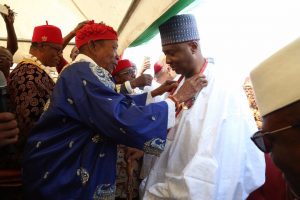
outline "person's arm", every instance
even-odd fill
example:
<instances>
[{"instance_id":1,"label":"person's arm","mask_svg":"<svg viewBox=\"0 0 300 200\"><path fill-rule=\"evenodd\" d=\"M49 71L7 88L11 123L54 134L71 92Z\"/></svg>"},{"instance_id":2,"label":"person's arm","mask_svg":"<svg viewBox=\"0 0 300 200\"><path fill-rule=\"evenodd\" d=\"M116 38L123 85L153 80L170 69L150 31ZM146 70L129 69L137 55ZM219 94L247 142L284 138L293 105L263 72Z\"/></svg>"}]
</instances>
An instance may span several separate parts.
<instances>
[{"instance_id":1,"label":"person's arm","mask_svg":"<svg viewBox=\"0 0 300 200\"><path fill-rule=\"evenodd\" d=\"M71 39L75 37L77 31L81 29L88 21L82 21L84 22L80 22L74 29L75 30L73 30L63 38L63 49L66 47L71 40Z\"/></svg>"},{"instance_id":2,"label":"person's arm","mask_svg":"<svg viewBox=\"0 0 300 200\"><path fill-rule=\"evenodd\" d=\"M17 126L17 122L14 114L7 112L2 112L4 113L0 113L0 148L10 144L16 143L18 139L19 130Z\"/></svg>"},{"instance_id":3,"label":"person's arm","mask_svg":"<svg viewBox=\"0 0 300 200\"><path fill-rule=\"evenodd\" d=\"M5 5L8 9L9 10L9 14L7 15L1 14L4 19L6 25L7 33L7 49L14 55L15 53L18 49L17 37L15 32L14 25L13 26L14 21L15 13L11 10L9 6Z\"/></svg>"},{"instance_id":4,"label":"person's arm","mask_svg":"<svg viewBox=\"0 0 300 200\"><path fill-rule=\"evenodd\" d=\"M142 75L130 81L126 81L125 83L121 84L116 84L116 89L115 89L117 93L126 94L132 94L134 93L134 89L138 87L143 87L149 85L151 85L153 78L151 75L146 74L142 74Z\"/></svg>"}]
</instances>

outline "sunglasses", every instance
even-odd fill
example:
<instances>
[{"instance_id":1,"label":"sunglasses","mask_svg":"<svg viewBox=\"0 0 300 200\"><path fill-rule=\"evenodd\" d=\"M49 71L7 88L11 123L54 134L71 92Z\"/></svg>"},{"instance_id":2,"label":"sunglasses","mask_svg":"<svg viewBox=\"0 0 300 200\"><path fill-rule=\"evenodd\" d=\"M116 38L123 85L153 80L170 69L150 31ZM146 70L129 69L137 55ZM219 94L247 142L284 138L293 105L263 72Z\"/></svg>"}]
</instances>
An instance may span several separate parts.
<instances>
[{"instance_id":1,"label":"sunglasses","mask_svg":"<svg viewBox=\"0 0 300 200\"><path fill-rule=\"evenodd\" d=\"M298 128L300 127L300 123L298 123L296 124L291 125L269 132L263 132L259 131L255 132L251 138L251 139L260 150L265 153L270 153L272 149L272 144L270 140L266 137L264 136L277 133L293 128Z\"/></svg>"}]
</instances>

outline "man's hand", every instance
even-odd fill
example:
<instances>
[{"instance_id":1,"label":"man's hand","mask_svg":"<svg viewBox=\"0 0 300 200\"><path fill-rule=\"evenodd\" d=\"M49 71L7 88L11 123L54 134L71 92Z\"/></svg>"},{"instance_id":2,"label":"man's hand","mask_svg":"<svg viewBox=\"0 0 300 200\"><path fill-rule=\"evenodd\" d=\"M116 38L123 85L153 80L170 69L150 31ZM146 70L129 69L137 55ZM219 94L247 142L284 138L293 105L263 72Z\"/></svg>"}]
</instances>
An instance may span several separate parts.
<instances>
[{"instance_id":1,"label":"man's hand","mask_svg":"<svg viewBox=\"0 0 300 200\"><path fill-rule=\"evenodd\" d=\"M141 74L143 74L148 68L149 70L151 65L149 60L145 60L145 61L141 69L140 75Z\"/></svg>"},{"instance_id":2,"label":"man's hand","mask_svg":"<svg viewBox=\"0 0 300 200\"><path fill-rule=\"evenodd\" d=\"M8 10L8 15L2 14L1 12L2 17L3 17L6 24L12 24L14 23L15 15L15 14L12 9L11 10L9 6L4 4L5 8L6 6Z\"/></svg>"},{"instance_id":3,"label":"man's hand","mask_svg":"<svg viewBox=\"0 0 300 200\"><path fill-rule=\"evenodd\" d=\"M135 160L138 160L143 157L144 153L143 151L133 148L127 147L125 154L126 161L131 163Z\"/></svg>"},{"instance_id":4,"label":"man's hand","mask_svg":"<svg viewBox=\"0 0 300 200\"><path fill-rule=\"evenodd\" d=\"M169 92L173 90L172 89L176 88L178 85L179 84L175 81L168 80L165 82L159 87L152 91L151 92L151 96L153 97L164 94L165 92Z\"/></svg>"},{"instance_id":5,"label":"man's hand","mask_svg":"<svg viewBox=\"0 0 300 200\"><path fill-rule=\"evenodd\" d=\"M207 86L207 81L205 75L201 74L197 74L186 80L174 96L178 101L180 103L184 102L192 98L196 93L200 91L205 87Z\"/></svg>"},{"instance_id":6,"label":"man's hand","mask_svg":"<svg viewBox=\"0 0 300 200\"><path fill-rule=\"evenodd\" d=\"M11 113L6 112L4 113L0 113L0 147L7 146L5 145L16 143L18 139L19 130L17 126L17 122L15 119L15 115Z\"/></svg>"},{"instance_id":7,"label":"man's hand","mask_svg":"<svg viewBox=\"0 0 300 200\"><path fill-rule=\"evenodd\" d=\"M88 24L88 20L84 20L86 21L83 21L79 23L78 24L74 29L73 31L72 31L75 36L76 34L76 32L82 28L87 22Z\"/></svg>"},{"instance_id":8,"label":"man's hand","mask_svg":"<svg viewBox=\"0 0 300 200\"><path fill-rule=\"evenodd\" d=\"M139 87L150 86L152 82L153 78L151 75L146 74L142 74L142 75L131 81L130 80L130 84L132 88L133 89L137 87Z\"/></svg>"}]
</instances>

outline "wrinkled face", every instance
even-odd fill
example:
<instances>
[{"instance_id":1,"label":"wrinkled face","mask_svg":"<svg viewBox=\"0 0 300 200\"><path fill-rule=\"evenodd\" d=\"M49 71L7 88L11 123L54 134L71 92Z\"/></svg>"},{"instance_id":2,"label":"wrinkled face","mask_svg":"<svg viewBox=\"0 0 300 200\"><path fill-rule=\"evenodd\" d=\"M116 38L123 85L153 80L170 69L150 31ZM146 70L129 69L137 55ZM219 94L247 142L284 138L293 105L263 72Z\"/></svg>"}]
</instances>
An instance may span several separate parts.
<instances>
[{"instance_id":1,"label":"wrinkled face","mask_svg":"<svg viewBox=\"0 0 300 200\"><path fill-rule=\"evenodd\" d=\"M124 69L119 72L116 74L115 74L114 78L117 84L121 84L127 81L130 81L136 78L136 71L134 67L130 67L125 69Z\"/></svg>"},{"instance_id":2,"label":"wrinkled face","mask_svg":"<svg viewBox=\"0 0 300 200\"><path fill-rule=\"evenodd\" d=\"M190 73L194 70L195 66L193 65L195 56L194 58L195 47L192 42L187 42L183 43L173 44L163 46L163 48L162 49L166 57L166 63L170 65L171 68L178 74L182 74L184 75Z\"/></svg>"},{"instance_id":3,"label":"wrinkled face","mask_svg":"<svg viewBox=\"0 0 300 200\"><path fill-rule=\"evenodd\" d=\"M3 73L5 77L8 77L10 69L11 65L12 67L13 61L13 57L11 53L6 49L1 47L0 50L0 69Z\"/></svg>"},{"instance_id":4,"label":"wrinkled face","mask_svg":"<svg viewBox=\"0 0 300 200\"><path fill-rule=\"evenodd\" d=\"M271 152L271 156L275 164L280 168L291 187L299 196L300 194L300 127L287 129L278 133L269 135L267 139L269 139L271 143L272 147ZM270 131L285 127L300 122L300 101L299 101L283 109L279 110L264 117L263 131Z\"/></svg>"},{"instance_id":5,"label":"wrinkled face","mask_svg":"<svg viewBox=\"0 0 300 200\"><path fill-rule=\"evenodd\" d=\"M43 65L54 67L58 66L58 65L60 62L62 51L62 45L54 43L41 43L39 49L41 58L38 59L43 63Z\"/></svg>"},{"instance_id":6,"label":"wrinkled face","mask_svg":"<svg viewBox=\"0 0 300 200\"><path fill-rule=\"evenodd\" d=\"M109 72L112 73L112 72L116 67L118 63L118 57L119 59L117 52L118 45L117 40L108 40L102 41L104 40L100 41L94 41L91 48L94 55L95 62L100 66L104 68Z\"/></svg>"}]
</instances>

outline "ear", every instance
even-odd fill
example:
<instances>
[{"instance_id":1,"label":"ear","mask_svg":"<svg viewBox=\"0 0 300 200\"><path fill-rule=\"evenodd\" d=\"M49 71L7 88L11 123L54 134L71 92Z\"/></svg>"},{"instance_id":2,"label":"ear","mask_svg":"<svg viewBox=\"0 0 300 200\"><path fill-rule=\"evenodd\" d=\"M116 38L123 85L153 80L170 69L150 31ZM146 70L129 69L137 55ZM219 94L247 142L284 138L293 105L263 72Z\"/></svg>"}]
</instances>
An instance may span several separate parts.
<instances>
[{"instance_id":1,"label":"ear","mask_svg":"<svg viewBox=\"0 0 300 200\"><path fill-rule=\"evenodd\" d=\"M190 41L188 44L190 47L192 54L194 54L198 51L199 45L197 41Z\"/></svg>"},{"instance_id":2,"label":"ear","mask_svg":"<svg viewBox=\"0 0 300 200\"><path fill-rule=\"evenodd\" d=\"M91 41L88 41L88 48L92 51L96 50L95 49L95 42L93 40L89 40Z\"/></svg>"}]
</instances>

